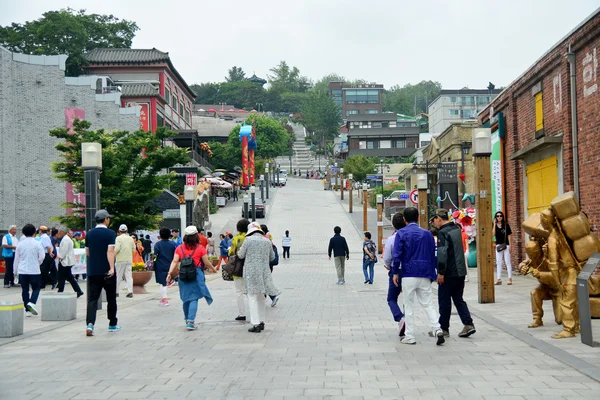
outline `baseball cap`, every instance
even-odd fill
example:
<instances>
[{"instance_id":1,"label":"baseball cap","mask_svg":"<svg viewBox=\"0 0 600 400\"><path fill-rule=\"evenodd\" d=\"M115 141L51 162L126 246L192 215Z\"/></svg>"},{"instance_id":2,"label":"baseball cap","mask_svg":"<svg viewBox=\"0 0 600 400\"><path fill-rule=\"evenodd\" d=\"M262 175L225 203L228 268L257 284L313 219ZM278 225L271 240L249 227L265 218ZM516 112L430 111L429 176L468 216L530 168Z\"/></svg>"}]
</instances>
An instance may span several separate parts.
<instances>
[{"instance_id":1,"label":"baseball cap","mask_svg":"<svg viewBox=\"0 0 600 400\"><path fill-rule=\"evenodd\" d=\"M121 224L119 227L119 231L122 232L126 232L128 229L126 225L125 224Z\"/></svg>"},{"instance_id":2,"label":"baseball cap","mask_svg":"<svg viewBox=\"0 0 600 400\"><path fill-rule=\"evenodd\" d=\"M101 209L102 210L98 210L95 215L95 219L100 219L113 218L114 216L109 214L107 210Z\"/></svg>"},{"instance_id":3,"label":"baseball cap","mask_svg":"<svg viewBox=\"0 0 600 400\"><path fill-rule=\"evenodd\" d=\"M74 237L79 236L81 236L81 232L75 232L73 235Z\"/></svg>"},{"instance_id":4,"label":"baseball cap","mask_svg":"<svg viewBox=\"0 0 600 400\"><path fill-rule=\"evenodd\" d=\"M187 226L184 231L184 235L193 235L198 233L196 226Z\"/></svg>"},{"instance_id":5,"label":"baseball cap","mask_svg":"<svg viewBox=\"0 0 600 400\"><path fill-rule=\"evenodd\" d=\"M42 224L39 228L40 231L48 231L48 227L43 225Z\"/></svg>"},{"instance_id":6,"label":"baseball cap","mask_svg":"<svg viewBox=\"0 0 600 400\"><path fill-rule=\"evenodd\" d=\"M437 209L435 213L435 216L440 217L444 219L448 219L449 218L449 214L448 210L441 208L439 209Z\"/></svg>"}]
</instances>

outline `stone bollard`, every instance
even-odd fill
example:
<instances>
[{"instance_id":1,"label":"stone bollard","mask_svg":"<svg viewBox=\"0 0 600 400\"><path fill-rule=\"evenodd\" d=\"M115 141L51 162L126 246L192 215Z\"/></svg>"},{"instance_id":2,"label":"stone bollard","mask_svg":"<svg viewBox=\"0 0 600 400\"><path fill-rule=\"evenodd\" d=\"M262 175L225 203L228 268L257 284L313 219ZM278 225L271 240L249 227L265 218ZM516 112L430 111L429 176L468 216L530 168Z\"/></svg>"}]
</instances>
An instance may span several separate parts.
<instances>
[{"instance_id":1,"label":"stone bollard","mask_svg":"<svg viewBox=\"0 0 600 400\"><path fill-rule=\"evenodd\" d=\"M46 293L41 296L41 321L68 321L76 319L77 315L77 295L74 293Z\"/></svg>"},{"instance_id":2,"label":"stone bollard","mask_svg":"<svg viewBox=\"0 0 600 400\"><path fill-rule=\"evenodd\" d=\"M7 338L22 335L24 331L24 307L23 303L4 302L0 302L0 338Z\"/></svg>"}]
</instances>

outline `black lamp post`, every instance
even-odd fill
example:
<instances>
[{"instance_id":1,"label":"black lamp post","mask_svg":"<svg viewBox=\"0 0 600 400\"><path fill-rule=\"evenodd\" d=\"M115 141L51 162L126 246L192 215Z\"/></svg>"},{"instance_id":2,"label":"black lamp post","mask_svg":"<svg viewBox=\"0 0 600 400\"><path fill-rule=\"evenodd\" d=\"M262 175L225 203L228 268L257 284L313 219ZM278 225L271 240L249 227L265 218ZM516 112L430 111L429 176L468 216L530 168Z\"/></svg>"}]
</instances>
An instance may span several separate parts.
<instances>
[{"instance_id":1,"label":"black lamp post","mask_svg":"<svg viewBox=\"0 0 600 400\"><path fill-rule=\"evenodd\" d=\"M465 178L465 156L469 154L472 144L471 142L461 142L461 173ZM461 198L464 198L465 190L465 184L462 180L463 184L461 186L461 190L462 194ZM463 207L464 205L464 200L463 202Z\"/></svg>"}]
</instances>

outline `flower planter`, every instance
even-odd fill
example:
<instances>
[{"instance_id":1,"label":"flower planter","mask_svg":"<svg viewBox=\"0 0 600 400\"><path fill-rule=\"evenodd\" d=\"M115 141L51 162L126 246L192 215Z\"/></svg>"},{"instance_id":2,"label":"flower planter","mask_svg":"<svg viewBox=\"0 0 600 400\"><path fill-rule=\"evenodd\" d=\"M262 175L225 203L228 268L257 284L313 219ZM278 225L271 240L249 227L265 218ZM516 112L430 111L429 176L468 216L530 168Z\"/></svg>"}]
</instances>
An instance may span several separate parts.
<instances>
[{"instance_id":1,"label":"flower planter","mask_svg":"<svg viewBox=\"0 0 600 400\"><path fill-rule=\"evenodd\" d=\"M144 285L148 283L152 277L152 271L132 271L133 283L133 294L146 294L148 293L144 287Z\"/></svg>"}]
</instances>

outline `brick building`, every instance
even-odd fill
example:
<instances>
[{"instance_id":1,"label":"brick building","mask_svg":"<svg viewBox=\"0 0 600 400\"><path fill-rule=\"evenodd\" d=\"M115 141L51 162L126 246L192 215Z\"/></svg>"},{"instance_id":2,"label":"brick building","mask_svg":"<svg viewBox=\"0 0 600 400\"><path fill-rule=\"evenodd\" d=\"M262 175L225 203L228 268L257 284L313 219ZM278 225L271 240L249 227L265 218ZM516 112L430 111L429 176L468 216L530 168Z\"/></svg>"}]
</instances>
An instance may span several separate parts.
<instances>
[{"instance_id":1,"label":"brick building","mask_svg":"<svg viewBox=\"0 0 600 400\"><path fill-rule=\"evenodd\" d=\"M108 49L95 49L86 54L88 65L83 68L90 74L109 76L114 84L121 88L122 95L121 99L123 107L134 106L141 106L140 122L142 129L154 132L156 128L164 126L174 130L187 130L192 129L192 105L195 95L172 63L168 53L155 49L145 49L112 48Z\"/></svg>"},{"instance_id":2,"label":"brick building","mask_svg":"<svg viewBox=\"0 0 600 400\"><path fill-rule=\"evenodd\" d=\"M0 229L5 229L11 224L16 224L19 228L28 223L49 225L52 216L64 215L65 211L60 205L74 196L64 183L55 179L50 168L50 163L61 160L55 147L59 140L49 135L49 130L68 125L75 117L88 120L92 125L92 129L121 130L135 131L139 128L140 108L136 107L127 109L121 108L120 93L96 93L96 84L107 77L89 76L74 78L64 78L66 56L33 56L14 53L0 47L0 133L0 157L3 172L0 176Z\"/></svg>"},{"instance_id":3,"label":"brick building","mask_svg":"<svg viewBox=\"0 0 600 400\"><path fill-rule=\"evenodd\" d=\"M347 119L350 115L363 114L377 114L382 113L382 106L383 84L349 84L342 82L329 82L329 94L342 111L342 118Z\"/></svg>"},{"instance_id":4,"label":"brick building","mask_svg":"<svg viewBox=\"0 0 600 400\"><path fill-rule=\"evenodd\" d=\"M503 91L479 116L480 124L490 126L499 139L500 155L495 173L502 188L502 200L497 206L504 210L513 231L513 266L524 256L525 238L520 225L527 216L546 208L555 196L568 191L579 193L582 210L589 216L593 231L600 229L600 199L598 195L598 177L600 173L600 96L598 70L598 58L600 50L600 8L590 16L554 46ZM578 160L573 156L578 148ZM572 111L577 116L573 120Z\"/></svg>"}]
</instances>

